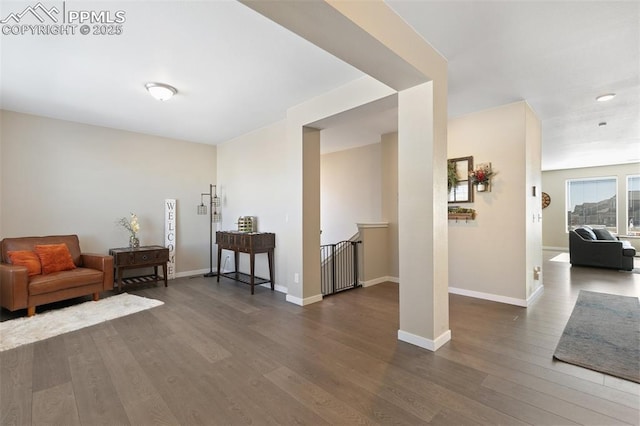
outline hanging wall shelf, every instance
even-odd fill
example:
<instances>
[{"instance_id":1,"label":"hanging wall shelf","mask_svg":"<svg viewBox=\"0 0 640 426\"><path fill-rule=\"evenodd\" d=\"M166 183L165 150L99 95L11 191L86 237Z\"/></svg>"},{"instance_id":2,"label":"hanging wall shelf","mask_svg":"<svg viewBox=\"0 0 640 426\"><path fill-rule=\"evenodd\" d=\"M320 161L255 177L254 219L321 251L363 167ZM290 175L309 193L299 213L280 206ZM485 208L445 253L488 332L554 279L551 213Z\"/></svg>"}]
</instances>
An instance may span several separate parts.
<instances>
[{"instance_id":1,"label":"hanging wall shelf","mask_svg":"<svg viewBox=\"0 0 640 426\"><path fill-rule=\"evenodd\" d=\"M469 220L475 220L476 213L474 209L464 208L450 208L448 212L448 220L456 220L456 222L459 220L463 220L466 222Z\"/></svg>"}]
</instances>

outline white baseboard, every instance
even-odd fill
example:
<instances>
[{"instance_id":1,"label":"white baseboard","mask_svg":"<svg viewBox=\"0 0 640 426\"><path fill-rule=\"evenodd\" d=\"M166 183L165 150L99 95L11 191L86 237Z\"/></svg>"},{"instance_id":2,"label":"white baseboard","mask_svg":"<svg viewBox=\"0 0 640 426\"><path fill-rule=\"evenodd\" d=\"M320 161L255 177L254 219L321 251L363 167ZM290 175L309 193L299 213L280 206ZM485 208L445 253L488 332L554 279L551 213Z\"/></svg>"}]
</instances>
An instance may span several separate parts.
<instances>
[{"instance_id":1,"label":"white baseboard","mask_svg":"<svg viewBox=\"0 0 640 426\"><path fill-rule=\"evenodd\" d=\"M274 286L274 290L279 292L281 293L285 293L285 295L288 291L287 287L276 284ZM269 289L271 288L271 284L269 283L265 283L260 285L263 287L265 287Z\"/></svg>"},{"instance_id":2,"label":"white baseboard","mask_svg":"<svg viewBox=\"0 0 640 426\"><path fill-rule=\"evenodd\" d=\"M360 284L364 287L368 287L376 285L385 282L393 282L397 283L399 282L398 278L387 276L383 276L385 277L381 277L366 281L361 281Z\"/></svg>"},{"instance_id":3,"label":"white baseboard","mask_svg":"<svg viewBox=\"0 0 640 426\"><path fill-rule=\"evenodd\" d=\"M202 269L200 270L194 270L190 271L178 272L175 274L175 278L189 277L197 275L203 275L209 272L209 269ZM214 273L218 271L214 269Z\"/></svg>"},{"instance_id":4,"label":"white baseboard","mask_svg":"<svg viewBox=\"0 0 640 426\"><path fill-rule=\"evenodd\" d=\"M542 295L544 287L545 286L541 285L527 298L526 304L527 302L527 306L529 306Z\"/></svg>"},{"instance_id":5,"label":"white baseboard","mask_svg":"<svg viewBox=\"0 0 640 426\"><path fill-rule=\"evenodd\" d=\"M320 294L306 298L302 299L288 294L286 296L286 301L300 306L305 306L310 304L319 302L323 300L323 296Z\"/></svg>"},{"instance_id":6,"label":"white baseboard","mask_svg":"<svg viewBox=\"0 0 640 426\"><path fill-rule=\"evenodd\" d=\"M569 251L568 247L557 247L547 246L543 246L542 249L544 250L559 251L563 252L567 252Z\"/></svg>"},{"instance_id":7,"label":"white baseboard","mask_svg":"<svg viewBox=\"0 0 640 426\"><path fill-rule=\"evenodd\" d=\"M435 351L446 343L451 340L451 332L452 331L448 330L435 339L433 340L407 332L402 330L398 330L398 340L406 342L414 345L420 347L424 348L431 351Z\"/></svg>"},{"instance_id":8,"label":"white baseboard","mask_svg":"<svg viewBox=\"0 0 640 426\"><path fill-rule=\"evenodd\" d=\"M449 293L481 299L493 301L523 307L527 307L527 300L503 296L494 294L486 293L463 289L453 287L449 287Z\"/></svg>"}]
</instances>

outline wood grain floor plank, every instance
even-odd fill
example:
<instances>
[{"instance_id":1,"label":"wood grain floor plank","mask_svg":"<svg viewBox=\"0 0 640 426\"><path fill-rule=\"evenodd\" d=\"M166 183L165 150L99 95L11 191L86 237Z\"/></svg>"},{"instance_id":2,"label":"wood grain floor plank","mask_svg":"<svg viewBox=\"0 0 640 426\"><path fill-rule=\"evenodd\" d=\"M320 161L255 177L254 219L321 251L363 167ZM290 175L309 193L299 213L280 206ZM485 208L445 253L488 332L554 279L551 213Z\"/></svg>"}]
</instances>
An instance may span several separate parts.
<instances>
[{"instance_id":1,"label":"wood grain floor plank","mask_svg":"<svg viewBox=\"0 0 640 426\"><path fill-rule=\"evenodd\" d=\"M546 410L563 418L576 424L591 425L599 425L630 424L612 418L593 411L587 410L574 404L565 401L559 398L541 393L515 383L492 376L488 376L483 385L491 389L535 406L544 406Z\"/></svg>"},{"instance_id":2,"label":"wood grain floor plank","mask_svg":"<svg viewBox=\"0 0 640 426\"><path fill-rule=\"evenodd\" d=\"M33 365L34 369L33 376L33 391L35 392L62 384L70 382L71 378L67 354L63 336L57 336L52 338L34 343L34 354Z\"/></svg>"},{"instance_id":3,"label":"wood grain floor plank","mask_svg":"<svg viewBox=\"0 0 640 426\"><path fill-rule=\"evenodd\" d=\"M206 425L214 422L231 424L233 419L227 415L225 400L219 397L223 393L214 385L209 385L203 375L203 365L210 366L211 364L196 352L187 347L177 345L172 335L161 337L144 336L137 334L137 329L129 324L125 327L121 324L116 324L116 329L122 334L124 339L138 363L180 424ZM207 395L218 395L212 399Z\"/></svg>"},{"instance_id":4,"label":"wood grain floor plank","mask_svg":"<svg viewBox=\"0 0 640 426\"><path fill-rule=\"evenodd\" d=\"M281 360L293 371L327 391L332 393L342 401L346 402L377 421L387 423L395 421L401 424L412 424L429 421L441 407L418 393L413 392L396 383L384 384L374 378L385 374L385 370L377 373L366 366L370 361L365 357L344 351L324 339L318 339L316 343L319 347L298 347L294 342L301 340L286 334L277 335L273 332L269 335L281 344L281 352L273 350L267 354ZM359 374L356 369L345 365L345 360L352 360L361 368L367 369L367 374ZM376 404L372 405L373 400Z\"/></svg>"},{"instance_id":5,"label":"wood grain floor plank","mask_svg":"<svg viewBox=\"0 0 640 426\"><path fill-rule=\"evenodd\" d=\"M33 368L33 353L34 345L26 345L8 351L0 352L0 424L5 425L30 425L32 421L33 390L32 392Z\"/></svg>"},{"instance_id":6,"label":"wood grain floor plank","mask_svg":"<svg viewBox=\"0 0 640 426\"><path fill-rule=\"evenodd\" d=\"M280 367L264 376L316 414L324 419L330 424L377 424L371 419L367 418L357 411L337 399L331 394L302 377L286 367Z\"/></svg>"},{"instance_id":7,"label":"wood grain floor plank","mask_svg":"<svg viewBox=\"0 0 640 426\"><path fill-rule=\"evenodd\" d=\"M33 396L33 423L39 425L59 425L72 426L81 425L81 423L77 409L75 396L71 382L64 383L35 392Z\"/></svg>"},{"instance_id":8,"label":"wood grain floor plank","mask_svg":"<svg viewBox=\"0 0 640 426\"><path fill-rule=\"evenodd\" d=\"M116 423L125 425L130 424L122 403L118 397L114 386L98 350L95 346L89 330L83 332L74 332L63 335L65 344L75 349L68 359L72 382L79 418L83 424L103 424Z\"/></svg>"},{"instance_id":9,"label":"wood grain floor plank","mask_svg":"<svg viewBox=\"0 0 640 426\"><path fill-rule=\"evenodd\" d=\"M167 309L159 309L152 312L153 316L160 319L166 323L173 332L176 339L183 345L189 345L192 349L196 351L210 362L216 362L231 355L231 353L220 344L211 338L210 334L203 332L192 326L190 322L186 320L182 317Z\"/></svg>"},{"instance_id":10,"label":"wood grain floor plank","mask_svg":"<svg viewBox=\"0 0 640 426\"><path fill-rule=\"evenodd\" d=\"M119 335L103 336L98 336L94 334L93 338L109 373L112 378L117 393L131 423L135 425L149 423L156 425L174 425L178 422L165 402L152 384L144 370L137 361L124 341Z\"/></svg>"},{"instance_id":11,"label":"wood grain floor plank","mask_svg":"<svg viewBox=\"0 0 640 426\"><path fill-rule=\"evenodd\" d=\"M495 361L496 357L506 357L501 363L531 375L587 393L591 395L634 408L638 407L637 394L622 391L609 387L603 387L604 377L602 373L597 372L554 360L551 353L544 357L501 345L497 342L492 343L490 338L477 338L476 335L470 336L458 336L458 342L467 344L481 349L485 359L491 359Z\"/></svg>"},{"instance_id":12,"label":"wood grain floor plank","mask_svg":"<svg viewBox=\"0 0 640 426\"><path fill-rule=\"evenodd\" d=\"M486 372L491 375L514 382L522 384L532 389L569 402L586 412L592 412L600 413L603 424L616 423L616 419L631 424L635 424L634 419L638 418L638 411L632 408L594 397L558 384L526 374L503 365L490 362L477 356L474 349L455 343L442 348L437 355L468 365ZM538 407L546 409L544 405Z\"/></svg>"},{"instance_id":13,"label":"wood grain floor plank","mask_svg":"<svg viewBox=\"0 0 640 426\"><path fill-rule=\"evenodd\" d=\"M324 420L266 378L261 372L251 368L239 357L231 357L220 362L209 373L214 381L224 390L230 400L242 407L250 421L254 424L275 424L279 425L288 424L325 424Z\"/></svg>"}]
</instances>

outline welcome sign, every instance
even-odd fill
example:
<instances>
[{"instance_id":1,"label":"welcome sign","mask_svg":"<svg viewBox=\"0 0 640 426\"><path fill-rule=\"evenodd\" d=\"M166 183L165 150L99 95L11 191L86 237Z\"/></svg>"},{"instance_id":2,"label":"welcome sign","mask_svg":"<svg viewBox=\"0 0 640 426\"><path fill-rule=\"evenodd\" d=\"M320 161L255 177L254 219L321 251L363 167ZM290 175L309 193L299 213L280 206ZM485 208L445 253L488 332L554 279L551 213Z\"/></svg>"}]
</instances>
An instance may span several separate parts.
<instances>
[{"instance_id":1,"label":"welcome sign","mask_svg":"<svg viewBox=\"0 0 640 426\"><path fill-rule=\"evenodd\" d=\"M167 271L168 279L174 279L175 275L176 235L176 199L165 199L165 245L169 250L169 260L167 263Z\"/></svg>"}]
</instances>

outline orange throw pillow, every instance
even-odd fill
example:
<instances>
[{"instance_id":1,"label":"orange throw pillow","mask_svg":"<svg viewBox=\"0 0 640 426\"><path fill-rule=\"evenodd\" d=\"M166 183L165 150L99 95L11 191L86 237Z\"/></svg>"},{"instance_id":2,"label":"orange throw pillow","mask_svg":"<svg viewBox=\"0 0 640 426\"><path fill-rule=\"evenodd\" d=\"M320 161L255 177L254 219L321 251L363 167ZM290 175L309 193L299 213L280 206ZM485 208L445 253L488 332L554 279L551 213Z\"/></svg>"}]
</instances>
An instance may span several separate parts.
<instances>
[{"instance_id":1,"label":"orange throw pillow","mask_svg":"<svg viewBox=\"0 0 640 426\"><path fill-rule=\"evenodd\" d=\"M7 253L12 265L26 266L28 270L28 276L32 276L41 274L41 265L40 260L38 256L35 252L27 250L21 250L17 251L8 251Z\"/></svg>"},{"instance_id":2,"label":"orange throw pillow","mask_svg":"<svg viewBox=\"0 0 640 426\"><path fill-rule=\"evenodd\" d=\"M60 244L40 245L35 245L34 249L40 259L43 274L48 274L54 272L69 270L76 268L71 255L67 246L64 242Z\"/></svg>"}]
</instances>

